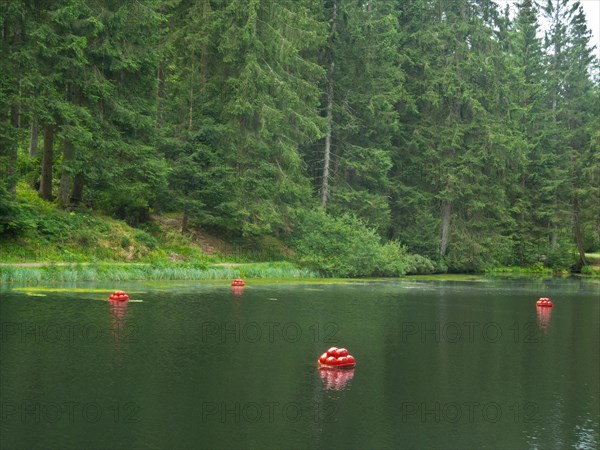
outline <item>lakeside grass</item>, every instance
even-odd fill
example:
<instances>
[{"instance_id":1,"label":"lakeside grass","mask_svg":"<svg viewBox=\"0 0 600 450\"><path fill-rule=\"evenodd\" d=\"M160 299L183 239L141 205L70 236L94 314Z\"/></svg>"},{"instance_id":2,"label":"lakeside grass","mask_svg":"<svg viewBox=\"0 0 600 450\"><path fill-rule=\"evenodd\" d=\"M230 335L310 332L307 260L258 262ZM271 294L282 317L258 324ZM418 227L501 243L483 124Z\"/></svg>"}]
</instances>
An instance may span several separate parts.
<instances>
[{"instance_id":1,"label":"lakeside grass","mask_svg":"<svg viewBox=\"0 0 600 450\"><path fill-rule=\"evenodd\" d=\"M414 281L418 280L429 281L470 281L477 282L486 281L486 274L449 274L438 274L416 275L409 275L402 277L403 280L407 280Z\"/></svg>"},{"instance_id":2,"label":"lakeside grass","mask_svg":"<svg viewBox=\"0 0 600 450\"><path fill-rule=\"evenodd\" d=\"M583 267L580 273L575 273L565 270L554 270L538 264L530 267L510 266L506 266L493 268L486 271L484 275L495 277L562 277L575 276L583 278L600 278L600 266L596 265L588 265Z\"/></svg>"},{"instance_id":3,"label":"lakeside grass","mask_svg":"<svg viewBox=\"0 0 600 450\"><path fill-rule=\"evenodd\" d=\"M484 281L488 279L507 277L531 278L542 277L565 277L571 275L565 271L557 273L547 269L543 270L519 267L500 268L480 274L451 274L407 275L403 277L378 279L368 278L344 279L323 276L316 272L289 262L247 263L240 264L174 263L146 263L93 262L89 263L52 263L28 266L3 263L0 267L0 284L39 284L49 282L71 283L75 282L132 281L152 281L156 282L185 281L214 281L231 280L239 277L250 280L255 283L297 281L330 283L382 281L398 279L413 281L417 280L428 281ZM592 268L578 277L600 279L600 266L587 266Z\"/></svg>"},{"instance_id":4,"label":"lakeside grass","mask_svg":"<svg viewBox=\"0 0 600 450\"><path fill-rule=\"evenodd\" d=\"M485 271L485 274L491 276L544 276L544 277L557 275L561 276L569 273L560 271L557 272L540 264L537 264L529 267L515 266L502 266L491 268Z\"/></svg>"},{"instance_id":5,"label":"lakeside grass","mask_svg":"<svg viewBox=\"0 0 600 450\"><path fill-rule=\"evenodd\" d=\"M251 279L255 282L290 281L298 281L336 283L400 280L445 281L482 281L493 278L528 278L567 277L573 275L567 272L554 272L550 270L534 271L527 268L510 268L510 270L494 271L478 274L447 274L407 275L397 278L349 278L326 277L319 273L289 262L245 263L233 266L226 266L199 264L131 263L106 262L97 263L53 263L30 266L6 264L0 265L0 284L13 283L37 284L47 282L69 282L136 281L213 281L230 280L236 278ZM588 266L589 270L575 275L579 277L600 279L600 267Z\"/></svg>"},{"instance_id":6,"label":"lakeside grass","mask_svg":"<svg viewBox=\"0 0 600 450\"><path fill-rule=\"evenodd\" d=\"M142 281L150 284L183 281L228 282L235 278L240 277L255 284L287 283L348 284L379 282L398 280L412 281L465 282L483 282L499 278L543 278L554 276L527 273L477 274L447 274L409 275L398 278L327 278L310 270L297 267L290 263L266 263L246 264L240 267L212 267L204 268L182 267L170 267L136 264L103 263L99 264L64 266L51 265L36 267L0 266L0 284L23 284L33 286L49 283L112 282ZM585 279L600 279L600 271L591 276L577 275Z\"/></svg>"},{"instance_id":7,"label":"lakeside grass","mask_svg":"<svg viewBox=\"0 0 600 450\"><path fill-rule=\"evenodd\" d=\"M205 265L159 264L96 263L84 264L62 265L50 264L37 267L27 267L12 265L6 265L0 266L0 283L25 283L62 282L130 281L149 280L161 281L194 280L230 280L238 277L256 279L305 279L318 278L318 274L308 269L301 268L291 263L284 262L280 263L265 263L247 264L236 267L218 267Z\"/></svg>"}]
</instances>

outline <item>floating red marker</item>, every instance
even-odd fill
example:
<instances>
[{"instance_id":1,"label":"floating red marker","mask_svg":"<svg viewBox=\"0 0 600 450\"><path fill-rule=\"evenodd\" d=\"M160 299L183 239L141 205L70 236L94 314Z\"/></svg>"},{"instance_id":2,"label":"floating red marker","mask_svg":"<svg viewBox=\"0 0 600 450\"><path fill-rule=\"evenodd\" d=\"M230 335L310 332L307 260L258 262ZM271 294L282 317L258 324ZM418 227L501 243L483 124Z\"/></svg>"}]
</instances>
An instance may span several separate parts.
<instances>
[{"instance_id":1,"label":"floating red marker","mask_svg":"<svg viewBox=\"0 0 600 450\"><path fill-rule=\"evenodd\" d=\"M353 356L349 354L347 349L343 348L332 347L325 353L321 355L318 361L319 368L328 369L343 369L352 368L356 366L355 360Z\"/></svg>"},{"instance_id":2,"label":"floating red marker","mask_svg":"<svg viewBox=\"0 0 600 450\"><path fill-rule=\"evenodd\" d=\"M109 296L108 300L111 301L125 301L129 299L129 296L123 291L115 291Z\"/></svg>"},{"instance_id":3,"label":"floating red marker","mask_svg":"<svg viewBox=\"0 0 600 450\"><path fill-rule=\"evenodd\" d=\"M552 301L548 298L541 298L536 302L536 306L541 307L553 307L553 305Z\"/></svg>"},{"instance_id":4,"label":"floating red marker","mask_svg":"<svg viewBox=\"0 0 600 450\"><path fill-rule=\"evenodd\" d=\"M236 286L238 287L245 286L245 282L240 278L237 278L232 281L231 286Z\"/></svg>"}]
</instances>

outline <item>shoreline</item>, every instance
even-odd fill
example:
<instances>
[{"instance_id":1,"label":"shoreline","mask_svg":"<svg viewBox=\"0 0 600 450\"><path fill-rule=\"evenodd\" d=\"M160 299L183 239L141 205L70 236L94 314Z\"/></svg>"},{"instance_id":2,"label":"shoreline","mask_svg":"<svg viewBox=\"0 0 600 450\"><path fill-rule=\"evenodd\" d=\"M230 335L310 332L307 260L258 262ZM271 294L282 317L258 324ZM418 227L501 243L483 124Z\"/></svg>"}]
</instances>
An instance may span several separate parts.
<instances>
[{"instance_id":1,"label":"shoreline","mask_svg":"<svg viewBox=\"0 0 600 450\"><path fill-rule=\"evenodd\" d=\"M553 273L549 271L534 271L527 268L513 268L513 270L493 270L482 273L449 273L414 275L405 275L401 277L340 278L323 276L316 272L289 262L219 263L175 263L155 262L141 263L135 262L127 263L110 261L102 262L72 262L55 262L0 263L0 284L37 284L49 282L114 282L137 281L225 281L240 277L257 282L262 280L298 282L302 281L313 282L317 281L326 283L339 282L358 282L394 280L419 281L480 281L504 278L508 279L565 278L575 277L580 279L595 280L600 279L600 270L591 275L568 273Z\"/></svg>"}]
</instances>

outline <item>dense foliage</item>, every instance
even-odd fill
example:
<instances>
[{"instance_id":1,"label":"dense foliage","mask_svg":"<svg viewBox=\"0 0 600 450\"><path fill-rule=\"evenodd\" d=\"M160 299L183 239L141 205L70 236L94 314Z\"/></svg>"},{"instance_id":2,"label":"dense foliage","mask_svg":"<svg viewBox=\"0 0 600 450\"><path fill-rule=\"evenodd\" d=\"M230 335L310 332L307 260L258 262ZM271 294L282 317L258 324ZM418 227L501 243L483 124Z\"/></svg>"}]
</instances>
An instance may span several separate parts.
<instances>
[{"instance_id":1,"label":"dense foliage","mask_svg":"<svg viewBox=\"0 0 600 450\"><path fill-rule=\"evenodd\" d=\"M149 222L153 213L181 213L183 231L200 227L228 237L259 240L269 235L289 244L296 259L314 269L337 275L399 275L407 272L476 271L495 266L582 267L587 263L585 253L600 250L600 78L582 8L576 0L521 0L512 14L488 0L147 0L134 2L114 0L11 0L1 2L0 123L0 237L5 243L33 230L42 235L56 220L35 216L14 194L19 180L38 190L40 198L68 210L96 210L136 225ZM152 235L139 235L144 247L152 251Z\"/></svg>"}]
</instances>

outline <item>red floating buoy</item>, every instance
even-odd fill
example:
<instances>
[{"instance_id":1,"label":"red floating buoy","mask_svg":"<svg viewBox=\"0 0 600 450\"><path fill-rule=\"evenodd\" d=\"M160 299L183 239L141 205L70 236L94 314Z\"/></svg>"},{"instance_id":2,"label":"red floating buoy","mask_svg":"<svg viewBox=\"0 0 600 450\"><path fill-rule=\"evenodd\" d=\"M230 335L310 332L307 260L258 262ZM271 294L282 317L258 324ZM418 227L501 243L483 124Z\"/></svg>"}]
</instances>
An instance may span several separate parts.
<instances>
[{"instance_id":1,"label":"red floating buoy","mask_svg":"<svg viewBox=\"0 0 600 450\"><path fill-rule=\"evenodd\" d=\"M335 356L339 358L340 357L344 357L348 356L348 352L347 349L343 348L338 348L335 352Z\"/></svg>"},{"instance_id":2,"label":"red floating buoy","mask_svg":"<svg viewBox=\"0 0 600 450\"><path fill-rule=\"evenodd\" d=\"M111 301L125 301L129 299L129 296L123 291L115 291L109 296L108 300Z\"/></svg>"},{"instance_id":3,"label":"red floating buoy","mask_svg":"<svg viewBox=\"0 0 600 450\"><path fill-rule=\"evenodd\" d=\"M356 366L355 358L351 355L349 355L348 350L344 348L331 347L327 352L322 354L318 360L319 368L324 369L343 369L352 368Z\"/></svg>"},{"instance_id":4,"label":"red floating buoy","mask_svg":"<svg viewBox=\"0 0 600 450\"><path fill-rule=\"evenodd\" d=\"M548 298L541 298L536 302L536 306L541 307L553 307L553 305L552 301Z\"/></svg>"},{"instance_id":5,"label":"red floating buoy","mask_svg":"<svg viewBox=\"0 0 600 450\"><path fill-rule=\"evenodd\" d=\"M240 278L237 278L232 281L231 286L245 286L245 282Z\"/></svg>"}]
</instances>

